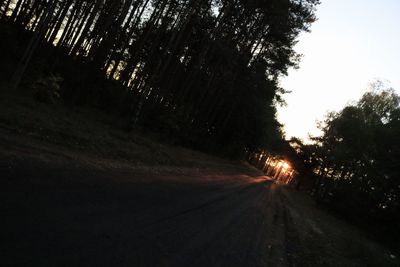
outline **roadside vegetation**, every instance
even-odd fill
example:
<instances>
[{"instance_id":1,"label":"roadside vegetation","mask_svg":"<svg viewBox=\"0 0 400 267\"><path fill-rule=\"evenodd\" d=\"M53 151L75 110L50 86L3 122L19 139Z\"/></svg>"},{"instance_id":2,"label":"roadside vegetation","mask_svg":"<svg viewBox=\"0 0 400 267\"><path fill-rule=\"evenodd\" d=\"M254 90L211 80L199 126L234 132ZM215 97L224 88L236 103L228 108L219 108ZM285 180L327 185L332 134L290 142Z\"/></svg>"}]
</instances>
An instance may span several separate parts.
<instances>
[{"instance_id":1,"label":"roadside vegetation","mask_svg":"<svg viewBox=\"0 0 400 267\"><path fill-rule=\"evenodd\" d=\"M338 112L327 113L326 119L319 125L324 135L312 138L313 143L305 144L296 139L291 140L291 144L297 151L302 166L300 168L312 193L320 203L323 203L343 216L362 226L376 238L385 240L388 244L399 249L400 239L400 129L400 96L391 88L387 88L384 83L378 81L371 84L371 88L356 102L348 105Z\"/></svg>"},{"instance_id":2,"label":"roadside vegetation","mask_svg":"<svg viewBox=\"0 0 400 267\"><path fill-rule=\"evenodd\" d=\"M94 1L78 0L61 1L57 0L9 0L0 2L1 32L2 41L0 51L3 79L9 80L14 88L59 84L45 89L37 89L36 98L46 102L54 102L59 99L72 105L90 105L114 113L125 120L124 128L129 130L139 125L178 140L184 145L211 153L232 157L241 157L245 151L277 146L284 141L281 126L276 119L276 105L282 102L283 89L278 86L279 77L286 74L289 67L296 66L300 56L293 50L297 36L308 28L315 19L314 13L318 0L294 1L225 1L157 0L131 1L98 0Z\"/></svg>"},{"instance_id":3,"label":"roadside vegetation","mask_svg":"<svg viewBox=\"0 0 400 267\"><path fill-rule=\"evenodd\" d=\"M94 108L86 107L74 107L57 104L51 105L37 101L34 96L35 92L31 90L23 90L13 91L8 87L3 86L0 95L0 147L0 158L3 164L14 165L13 161L42 161L65 166L79 164L103 168L125 168L150 174L170 174L199 173L204 174L208 172L219 173L252 172L241 161L232 161L179 146L172 140L143 128L137 128L133 131L128 132L122 129L123 120Z\"/></svg>"},{"instance_id":4,"label":"roadside vegetation","mask_svg":"<svg viewBox=\"0 0 400 267\"><path fill-rule=\"evenodd\" d=\"M363 227L375 237L398 249L400 242L400 98L394 91L378 83L357 102L347 106L341 111L329 113L320 126L323 136L312 138L312 143L305 144L296 138L286 142L282 128L276 117L276 106L285 104L281 97L287 92L279 86L279 80L292 67L296 67L301 57L293 48L299 35L307 30L316 19L314 12L319 0L256 1L234 0L193 1L189 0L94 0L0 0L0 142L10 150L1 153L13 153L23 145L26 150L42 150L49 154L53 151L72 157L70 152L110 160L121 160L133 165L182 166L197 168L229 169L234 165L223 158L243 160L267 151L288 160L299 174L295 180L297 188L309 190L321 204ZM257 164L265 167L261 161L257 158Z\"/></svg>"}]
</instances>

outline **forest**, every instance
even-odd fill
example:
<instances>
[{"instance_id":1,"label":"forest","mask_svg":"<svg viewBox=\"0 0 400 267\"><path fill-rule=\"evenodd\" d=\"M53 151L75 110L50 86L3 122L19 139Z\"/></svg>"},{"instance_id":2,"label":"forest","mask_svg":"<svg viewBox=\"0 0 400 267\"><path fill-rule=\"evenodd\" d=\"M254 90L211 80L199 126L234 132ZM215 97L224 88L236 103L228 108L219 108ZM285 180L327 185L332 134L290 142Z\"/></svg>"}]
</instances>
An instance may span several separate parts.
<instances>
[{"instance_id":1,"label":"forest","mask_svg":"<svg viewBox=\"0 0 400 267\"><path fill-rule=\"evenodd\" d=\"M368 232L386 232L380 237L398 249L400 237L400 231L398 226L400 210L400 96L391 88L381 81L371 83L369 90L358 101L348 105L339 111L328 113L324 121L320 122L321 136L311 138L313 142L305 144L294 137L290 142L296 153L299 168L303 173L303 177L307 177L303 183L307 184L318 201L325 204L346 217L364 226L369 225Z\"/></svg>"},{"instance_id":2,"label":"forest","mask_svg":"<svg viewBox=\"0 0 400 267\"><path fill-rule=\"evenodd\" d=\"M300 56L293 49L298 35L309 28L316 19L314 13L319 0L270 0L266 1L220 0L123 0L119 1L109 0L3 0L0 5L1 25L1 36L2 80L9 80L14 88L20 87L32 91L39 100L46 102L62 102L72 105L91 105L124 118L127 124L122 127L128 130L138 126L162 133L166 136L178 140L180 144L213 153L233 157L241 157L244 153L261 148L277 149L285 142L281 126L276 118L276 107L283 104L282 95L286 93L279 85L279 78L287 73L288 68L297 66Z\"/></svg>"},{"instance_id":3,"label":"forest","mask_svg":"<svg viewBox=\"0 0 400 267\"><path fill-rule=\"evenodd\" d=\"M307 191L316 199L317 203L363 228L376 238L399 250L400 232L398 225L400 218L400 97L395 90L380 80L370 83L369 88L359 100L348 105L339 111L328 112L324 120L319 122L320 136L310 136L309 142L294 137L281 145L279 153L261 149L248 155L248 161L256 167L273 177L280 183L292 185L298 189ZM291 179L294 171L297 172L296 179Z\"/></svg>"},{"instance_id":4,"label":"forest","mask_svg":"<svg viewBox=\"0 0 400 267\"><path fill-rule=\"evenodd\" d=\"M319 202L355 221L373 221L385 225L392 244L400 239L398 224L400 220L400 98L394 90L377 81L358 102L348 105L340 111L329 113L320 124L321 136L311 138L311 144L295 138L286 142L282 126L276 118L276 106L285 104L282 97L286 92L279 84L280 77L287 75L288 68L296 68L301 57L294 49L299 34L308 31L314 21L318 0L94 0L1 0L0 5L0 80L15 89L24 90L41 102L71 106L91 106L119 117L125 121L121 128L128 131L140 127L159 133L181 145L230 158L259 157L264 150L287 157L298 172L297 187L308 189Z\"/></svg>"}]
</instances>

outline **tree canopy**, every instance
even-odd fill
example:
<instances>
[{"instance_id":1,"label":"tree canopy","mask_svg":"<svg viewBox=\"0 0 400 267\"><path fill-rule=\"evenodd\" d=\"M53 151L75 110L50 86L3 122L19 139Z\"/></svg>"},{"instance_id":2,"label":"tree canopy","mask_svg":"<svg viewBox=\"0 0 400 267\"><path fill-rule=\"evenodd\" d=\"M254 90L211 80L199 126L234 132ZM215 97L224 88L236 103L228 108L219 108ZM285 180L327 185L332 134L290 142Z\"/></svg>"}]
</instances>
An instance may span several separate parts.
<instances>
[{"instance_id":1,"label":"tree canopy","mask_svg":"<svg viewBox=\"0 0 400 267\"><path fill-rule=\"evenodd\" d=\"M299 55L292 49L300 32L306 31L315 19L314 12L319 0L263 0L259 1L225 0L97 0L93 1L79 0L2 0L0 6L2 22L19 27L33 34L25 50L21 55L13 78L18 85L39 47L53 46L50 56L42 52L40 61L46 60L41 73L60 73L64 78L64 97L82 103L90 99L96 99L106 104L123 107L131 125L140 123L157 130L167 131L199 147L214 144L216 150L229 146L229 153L236 154L244 150L268 145L282 139L280 125L275 118L276 106L283 92L278 83L279 77L286 74L289 67L297 66ZM65 66L65 57L72 59L91 71ZM107 79L110 83L99 83L98 79Z\"/></svg>"},{"instance_id":2,"label":"tree canopy","mask_svg":"<svg viewBox=\"0 0 400 267\"><path fill-rule=\"evenodd\" d=\"M347 106L340 111L329 113L325 120L321 125L323 136L314 138L314 143L302 146L299 152L302 156L303 161L312 171L316 177L314 191L321 200L329 202L333 207L352 216L357 216L373 218L394 225L399 221L400 205L400 98L392 88L386 88L382 82L372 84L371 89L364 94L358 102Z\"/></svg>"}]
</instances>

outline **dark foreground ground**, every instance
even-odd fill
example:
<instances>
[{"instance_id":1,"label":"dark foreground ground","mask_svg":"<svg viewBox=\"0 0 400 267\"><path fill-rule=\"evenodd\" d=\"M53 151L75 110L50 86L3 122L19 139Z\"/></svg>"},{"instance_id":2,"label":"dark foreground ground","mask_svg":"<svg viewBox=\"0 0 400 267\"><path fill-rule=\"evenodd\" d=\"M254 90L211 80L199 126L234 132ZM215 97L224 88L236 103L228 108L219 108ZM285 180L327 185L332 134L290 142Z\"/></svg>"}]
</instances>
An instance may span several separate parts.
<instances>
[{"instance_id":1,"label":"dark foreground ground","mask_svg":"<svg viewBox=\"0 0 400 267\"><path fill-rule=\"evenodd\" d=\"M258 176L253 170L243 174L226 172L202 173L197 170L187 170L180 174L170 171L165 174L152 174L148 171L119 166L115 168L87 165L69 160L47 160L1 153L0 203L2 224L0 257L2 266L400 266L396 258L388 251L366 238L355 229L321 211L304 195L275 184L266 177Z\"/></svg>"},{"instance_id":2,"label":"dark foreground ground","mask_svg":"<svg viewBox=\"0 0 400 267\"><path fill-rule=\"evenodd\" d=\"M296 192L273 183L257 171L238 163L226 161L197 152L158 142L136 132L128 134L116 128L115 118L88 109L66 108L62 105L50 106L34 102L27 92L0 92L0 266L234 266L400 266L398 259L393 253L368 239L356 229L319 209L305 193Z\"/></svg>"}]
</instances>

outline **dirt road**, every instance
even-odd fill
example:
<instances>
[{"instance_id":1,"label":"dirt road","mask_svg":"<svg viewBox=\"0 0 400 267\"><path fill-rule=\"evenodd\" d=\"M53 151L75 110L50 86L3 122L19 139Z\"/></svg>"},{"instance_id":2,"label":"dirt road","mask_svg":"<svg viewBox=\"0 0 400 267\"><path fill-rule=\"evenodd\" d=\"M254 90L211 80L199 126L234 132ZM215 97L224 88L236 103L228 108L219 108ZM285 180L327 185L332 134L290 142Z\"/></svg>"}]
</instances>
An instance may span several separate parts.
<instances>
[{"instance_id":1,"label":"dirt road","mask_svg":"<svg viewBox=\"0 0 400 267\"><path fill-rule=\"evenodd\" d=\"M150 175L143 172L135 172L125 169L93 169L46 162L8 161L2 160L1 165L0 200L2 227L0 239L2 243L0 253L2 266L397 266L398 262L391 253L366 238L355 229L318 209L311 200L301 193L293 192L271 182L268 178L248 175L199 175Z\"/></svg>"}]
</instances>

